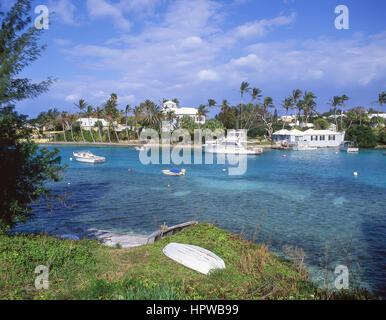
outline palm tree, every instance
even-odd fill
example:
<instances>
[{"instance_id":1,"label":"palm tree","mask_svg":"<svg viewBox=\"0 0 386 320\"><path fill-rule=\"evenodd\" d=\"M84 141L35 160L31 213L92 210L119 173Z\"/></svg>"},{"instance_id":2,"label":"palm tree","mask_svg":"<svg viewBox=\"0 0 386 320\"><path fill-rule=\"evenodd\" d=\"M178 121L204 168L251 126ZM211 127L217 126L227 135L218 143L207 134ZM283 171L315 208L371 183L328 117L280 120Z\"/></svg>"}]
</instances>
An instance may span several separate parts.
<instances>
[{"instance_id":1,"label":"palm tree","mask_svg":"<svg viewBox=\"0 0 386 320\"><path fill-rule=\"evenodd\" d=\"M337 107L340 106L341 102L341 97L337 96L334 96L332 100L330 100L330 104L333 108L334 112L335 122L336 128L338 128L337 121L337 117L336 110L337 112Z\"/></svg>"},{"instance_id":2,"label":"palm tree","mask_svg":"<svg viewBox=\"0 0 386 320\"><path fill-rule=\"evenodd\" d=\"M138 130L138 121L141 117L142 116L143 108L142 106L136 106L133 111L135 122L135 128L137 136L137 138L139 137Z\"/></svg>"},{"instance_id":3,"label":"palm tree","mask_svg":"<svg viewBox=\"0 0 386 320\"><path fill-rule=\"evenodd\" d=\"M71 132L71 136L74 143L75 141L73 133L73 124L77 119L78 118L76 114L69 114L68 121L69 121Z\"/></svg>"},{"instance_id":4,"label":"palm tree","mask_svg":"<svg viewBox=\"0 0 386 320\"><path fill-rule=\"evenodd\" d=\"M130 105L128 103L125 108L125 122L126 132L128 140L128 144L129 142L129 135L127 125L128 127L128 113L132 110Z\"/></svg>"},{"instance_id":5,"label":"palm tree","mask_svg":"<svg viewBox=\"0 0 386 320\"><path fill-rule=\"evenodd\" d=\"M281 105L286 111L286 116L288 115L288 111L289 109L293 104L292 98L290 97L286 98L285 99ZM284 130L285 123L283 120L283 128Z\"/></svg>"},{"instance_id":6,"label":"palm tree","mask_svg":"<svg viewBox=\"0 0 386 320\"><path fill-rule=\"evenodd\" d=\"M243 103L244 93L249 92L250 90L249 83L245 81L243 81L240 86L240 90L239 90L241 98L240 102L239 113L239 123L238 125L240 130L242 125L241 123L242 115L242 111Z\"/></svg>"},{"instance_id":7,"label":"palm tree","mask_svg":"<svg viewBox=\"0 0 386 320\"><path fill-rule=\"evenodd\" d=\"M303 112L306 118L306 123L308 123L308 119L309 115L316 107L316 103L314 99L316 99L317 98L314 93L305 91L303 98L304 103L303 104Z\"/></svg>"},{"instance_id":8,"label":"palm tree","mask_svg":"<svg viewBox=\"0 0 386 320\"><path fill-rule=\"evenodd\" d=\"M89 128L90 134L92 138L93 143L95 143L95 139L94 139L91 127L90 116L92 116L94 112L94 110L92 106L90 104L87 108L86 114L88 119Z\"/></svg>"},{"instance_id":9,"label":"palm tree","mask_svg":"<svg viewBox=\"0 0 386 320\"><path fill-rule=\"evenodd\" d=\"M102 110L99 106L94 110L94 114L97 119L97 123L99 135L100 137L100 141L103 142L103 138L102 137L100 125L101 121L99 119L103 118L104 113L103 108ZM103 123L102 124L103 126Z\"/></svg>"},{"instance_id":10,"label":"palm tree","mask_svg":"<svg viewBox=\"0 0 386 320\"><path fill-rule=\"evenodd\" d=\"M386 91L383 91L383 92L379 94L378 100L379 104L379 109L378 116L379 118L379 114L381 110L383 103L386 103Z\"/></svg>"},{"instance_id":11,"label":"palm tree","mask_svg":"<svg viewBox=\"0 0 386 320\"><path fill-rule=\"evenodd\" d=\"M116 94L112 93L107 101L103 104L104 109L104 113L109 122L108 131L107 129L108 135L109 143L111 143L110 128L110 126L112 126L116 136L118 143L119 139L116 131L113 122L118 118L119 112L117 108L117 102L118 98Z\"/></svg>"},{"instance_id":12,"label":"palm tree","mask_svg":"<svg viewBox=\"0 0 386 320\"><path fill-rule=\"evenodd\" d=\"M63 130L64 137L64 141L67 142L66 135L67 118L68 116L67 112L62 111L61 115L59 119L59 120L62 126Z\"/></svg>"},{"instance_id":13,"label":"palm tree","mask_svg":"<svg viewBox=\"0 0 386 320\"><path fill-rule=\"evenodd\" d=\"M178 106L180 105L180 100L179 102L178 98L174 98L172 101Z\"/></svg>"},{"instance_id":14,"label":"palm tree","mask_svg":"<svg viewBox=\"0 0 386 320\"><path fill-rule=\"evenodd\" d=\"M204 118L206 115L209 111L210 110L206 109L206 106L201 104L198 108L197 111L197 115L199 119L200 123L203 116Z\"/></svg>"},{"instance_id":15,"label":"palm tree","mask_svg":"<svg viewBox=\"0 0 386 320\"><path fill-rule=\"evenodd\" d=\"M299 89L294 89L292 93L292 97L293 104L295 111L295 125L297 125L297 107L298 101L300 98L302 94L302 91ZM300 110L299 111L300 113Z\"/></svg>"},{"instance_id":16,"label":"palm tree","mask_svg":"<svg viewBox=\"0 0 386 320\"><path fill-rule=\"evenodd\" d=\"M143 107L145 111L145 120L146 124L153 128L157 130L159 129L162 116L161 112L161 108L151 100L147 99L144 103L141 104Z\"/></svg>"},{"instance_id":17,"label":"palm tree","mask_svg":"<svg viewBox=\"0 0 386 320\"><path fill-rule=\"evenodd\" d=\"M84 99L80 99L78 103L76 104L77 103L73 104L79 109L79 117L81 117L82 112L86 107L87 105L85 100ZM82 123L80 123L80 128L83 141L84 143L85 141L82 129Z\"/></svg>"},{"instance_id":18,"label":"palm tree","mask_svg":"<svg viewBox=\"0 0 386 320\"><path fill-rule=\"evenodd\" d=\"M343 94L340 99L341 99L341 130L343 130L343 121L342 123L343 115L343 110L345 107L345 106L344 102L350 99L349 98L347 95Z\"/></svg>"},{"instance_id":19,"label":"palm tree","mask_svg":"<svg viewBox=\"0 0 386 320\"><path fill-rule=\"evenodd\" d=\"M213 99L208 99L208 104L207 105L208 107L212 107L216 106L217 102Z\"/></svg>"},{"instance_id":20,"label":"palm tree","mask_svg":"<svg viewBox=\"0 0 386 320\"><path fill-rule=\"evenodd\" d=\"M267 108L274 108L273 101L274 100L270 97L268 96L264 98L263 105L264 112L265 112L266 114Z\"/></svg>"}]
</instances>

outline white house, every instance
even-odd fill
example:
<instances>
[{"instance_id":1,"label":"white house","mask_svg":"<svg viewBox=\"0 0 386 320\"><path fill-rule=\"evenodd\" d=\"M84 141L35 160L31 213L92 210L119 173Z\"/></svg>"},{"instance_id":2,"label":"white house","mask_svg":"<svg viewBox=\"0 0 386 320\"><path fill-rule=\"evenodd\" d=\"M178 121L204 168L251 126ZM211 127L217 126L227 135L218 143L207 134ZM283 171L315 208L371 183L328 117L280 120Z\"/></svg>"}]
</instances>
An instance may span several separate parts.
<instances>
[{"instance_id":1,"label":"white house","mask_svg":"<svg viewBox=\"0 0 386 320\"><path fill-rule=\"evenodd\" d=\"M386 113L378 113L380 114L374 113L376 114L368 114L368 116L370 119L374 117L380 117L384 119L386 119Z\"/></svg>"},{"instance_id":2,"label":"white house","mask_svg":"<svg viewBox=\"0 0 386 320\"><path fill-rule=\"evenodd\" d=\"M305 142L310 147L338 147L344 140L345 132L337 132L329 130L319 130L309 129L303 132L296 129L291 130L287 130L283 129L273 133L273 141L285 146L289 146L294 145Z\"/></svg>"},{"instance_id":3,"label":"white house","mask_svg":"<svg viewBox=\"0 0 386 320\"><path fill-rule=\"evenodd\" d=\"M102 123L103 127L107 127L109 126L109 122L103 119L93 118L79 118L77 121L78 123L79 121L82 128L82 129L89 130L94 128L96 123L99 121Z\"/></svg>"},{"instance_id":4,"label":"white house","mask_svg":"<svg viewBox=\"0 0 386 320\"><path fill-rule=\"evenodd\" d=\"M204 124L205 122L205 116L202 115L200 118L198 115L198 111L196 108L184 107L178 108L176 103L172 101L168 100L168 101L164 102L162 111L166 113L166 112L170 111L174 111L176 117L180 119L181 118L186 115L192 117L197 124ZM173 125L175 124L174 122Z\"/></svg>"}]
</instances>

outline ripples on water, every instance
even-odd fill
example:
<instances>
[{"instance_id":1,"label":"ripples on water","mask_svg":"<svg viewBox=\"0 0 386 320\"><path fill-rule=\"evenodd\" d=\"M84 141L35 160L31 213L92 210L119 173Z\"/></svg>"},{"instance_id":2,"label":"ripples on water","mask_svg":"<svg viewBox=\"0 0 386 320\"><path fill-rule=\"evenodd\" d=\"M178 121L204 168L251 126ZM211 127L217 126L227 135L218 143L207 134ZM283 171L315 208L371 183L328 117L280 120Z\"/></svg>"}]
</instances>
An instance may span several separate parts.
<instances>
[{"instance_id":1,"label":"ripples on water","mask_svg":"<svg viewBox=\"0 0 386 320\"><path fill-rule=\"evenodd\" d=\"M228 165L143 165L139 162L138 151L130 148L108 147L93 147L88 149L95 154L106 157L106 163L95 165L85 164L69 160L74 150L80 150L75 146L59 146L63 163L69 164L62 182L52 185L55 191L73 193L71 200L77 204L72 208L59 207L53 214L37 207L37 216L26 224L17 227L18 232L39 232L57 227L75 230L94 228L123 232L149 234L162 224L172 225L194 219L202 221L218 222L219 226L230 231L252 235L260 224L257 240L270 243L272 251L280 254L283 245L287 244L302 247L306 253L306 261L315 282L321 283L325 264L326 244L329 249L329 267L332 272L337 264L347 264L346 248L350 245L349 256L353 265L360 264L359 272L362 285L386 297L386 157L378 150L362 150L357 154L349 154L330 149L301 152L268 150L258 157L248 157L248 170L244 176L231 176L221 170ZM162 168L187 168L187 177L166 176L161 173ZM354 170L359 173L358 178L353 175Z\"/></svg>"}]
</instances>

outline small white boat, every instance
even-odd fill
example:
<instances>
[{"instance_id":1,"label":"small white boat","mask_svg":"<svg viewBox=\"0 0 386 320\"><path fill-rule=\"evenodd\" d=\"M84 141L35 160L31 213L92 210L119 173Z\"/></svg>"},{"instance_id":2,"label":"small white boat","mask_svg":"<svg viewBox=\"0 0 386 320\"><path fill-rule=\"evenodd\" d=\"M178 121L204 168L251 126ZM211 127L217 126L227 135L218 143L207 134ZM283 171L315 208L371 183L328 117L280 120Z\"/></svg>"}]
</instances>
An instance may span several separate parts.
<instances>
[{"instance_id":1,"label":"small white boat","mask_svg":"<svg viewBox=\"0 0 386 320\"><path fill-rule=\"evenodd\" d=\"M93 154L89 151L81 151L77 152L73 152L73 154L76 160L80 162L91 163L101 163L105 162L105 157L97 156Z\"/></svg>"},{"instance_id":2,"label":"small white boat","mask_svg":"<svg viewBox=\"0 0 386 320\"><path fill-rule=\"evenodd\" d=\"M177 176L184 175L186 174L186 170L184 169L178 170L180 169L172 169L168 170L162 170L162 173L168 175L173 175Z\"/></svg>"},{"instance_id":3,"label":"small white boat","mask_svg":"<svg viewBox=\"0 0 386 320\"><path fill-rule=\"evenodd\" d=\"M355 143L356 142L350 141L344 141L340 146L340 150L343 151L351 153L358 152L359 150L359 149Z\"/></svg>"},{"instance_id":4,"label":"small white boat","mask_svg":"<svg viewBox=\"0 0 386 320\"><path fill-rule=\"evenodd\" d=\"M191 269L199 272L203 274L208 275L212 270L219 269L225 269L225 264L223 260L212 252L206 249L193 245L177 243L170 243L164 247L163 252L166 256L175 261Z\"/></svg>"},{"instance_id":5,"label":"small white boat","mask_svg":"<svg viewBox=\"0 0 386 320\"><path fill-rule=\"evenodd\" d=\"M208 142L205 146L205 153L222 154L230 154L251 155L257 155L263 153L263 149L259 147L248 147L246 144L233 139L225 139L221 141L212 142Z\"/></svg>"}]
</instances>

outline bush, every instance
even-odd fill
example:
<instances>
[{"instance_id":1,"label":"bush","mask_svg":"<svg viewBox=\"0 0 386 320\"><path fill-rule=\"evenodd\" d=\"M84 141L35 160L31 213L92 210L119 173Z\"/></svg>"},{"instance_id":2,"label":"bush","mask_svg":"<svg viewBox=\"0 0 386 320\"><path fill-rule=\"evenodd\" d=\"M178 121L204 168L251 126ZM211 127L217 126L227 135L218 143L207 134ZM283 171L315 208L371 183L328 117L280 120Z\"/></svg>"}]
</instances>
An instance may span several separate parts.
<instances>
[{"instance_id":1,"label":"bush","mask_svg":"<svg viewBox=\"0 0 386 320\"><path fill-rule=\"evenodd\" d=\"M386 145L386 129L384 129L378 133L377 139L379 144L381 144Z\"/></svg>"},{"instance_id":2,"label":"bush","mask_svg":"<svg viewBox=\"0 0 386 320\"><path fill-rule=\"evenodd\" d=\"M374 132L370 127L362 125L353 125L346 133L346 140L350 140L356 142L360 148L372 148L376 146L377 144L377 138Z\"/></svg>"}]
</instances>

